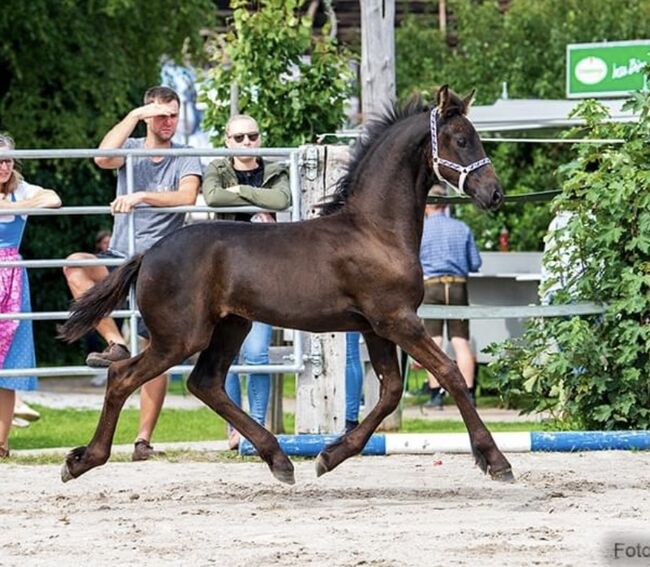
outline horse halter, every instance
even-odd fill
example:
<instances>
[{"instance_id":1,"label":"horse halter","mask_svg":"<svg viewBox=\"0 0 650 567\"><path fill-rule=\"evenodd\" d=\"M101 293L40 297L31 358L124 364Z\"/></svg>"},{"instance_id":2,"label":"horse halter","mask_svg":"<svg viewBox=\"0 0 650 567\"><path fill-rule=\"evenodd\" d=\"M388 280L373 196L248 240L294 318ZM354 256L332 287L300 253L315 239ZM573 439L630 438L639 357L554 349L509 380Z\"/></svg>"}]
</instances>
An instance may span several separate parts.
<instances>
[{"instance_id":1,"label":"horse halter","mask_svg":"<svg viewBox=\"0 0 650 567\"><path fill-rule=\"evenodd\" d=\"M460 195L466 195L464 188L464 183L466 178L469 173L483 166L491 163L491 160L487 157L465 166L440 158L438 154L437 126L438 108L433 108L430 115L430 124L432 148L432 162L434 171L439 180L444 182ZM439 169L439 165L443 165L460 173L460 175L457 187L442 176Z\"/></svg>"}]
</instances>

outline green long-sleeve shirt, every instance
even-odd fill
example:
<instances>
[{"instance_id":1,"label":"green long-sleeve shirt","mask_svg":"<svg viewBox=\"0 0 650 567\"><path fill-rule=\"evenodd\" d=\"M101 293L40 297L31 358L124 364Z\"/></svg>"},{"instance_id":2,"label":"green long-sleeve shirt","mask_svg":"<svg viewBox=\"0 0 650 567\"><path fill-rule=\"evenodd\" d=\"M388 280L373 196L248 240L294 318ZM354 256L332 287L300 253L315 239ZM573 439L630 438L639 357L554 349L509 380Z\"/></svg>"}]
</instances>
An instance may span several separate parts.
<instances>
[{"instance_id":1,"label":"green long-sleeve shirt","mask_svg":"<svg viewBox=\"0 0 650 567\"><path fill-rule=\"evenodd\" d=\"M285 209L291 205L291 196L288 169L285 163L263 160L264 170L262 186L258 187L240 184L233 166L232 160L228 158L217 158L209 164L203 179L202 190L206 203L210 206L223 206L252 205L276 211ZM239 184L240 190L239 194L233 193L225 189Z\"/></svg>"}]
</instances>

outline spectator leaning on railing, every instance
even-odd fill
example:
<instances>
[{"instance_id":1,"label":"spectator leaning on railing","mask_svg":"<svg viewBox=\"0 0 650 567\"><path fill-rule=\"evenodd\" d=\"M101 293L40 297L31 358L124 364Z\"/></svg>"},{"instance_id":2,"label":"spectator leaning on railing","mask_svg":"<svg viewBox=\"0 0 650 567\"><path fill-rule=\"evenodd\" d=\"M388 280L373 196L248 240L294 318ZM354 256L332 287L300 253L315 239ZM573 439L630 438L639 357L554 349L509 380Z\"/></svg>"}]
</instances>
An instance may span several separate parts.
<instances>
[{"instance_id":1,"label":"spectator leaning on railing","mask_svg":"<svg viewBox=\"0 0 650 567\"><path fill-rule=\"evenodd\" d=\"M289 177L286 165L280 162L274 162L253 156L236 156L232 158L217 158L208 165L203 185L203 193L208 206L250 205L275 210L285 210L291 203ZM261 147L262 139L257 122L248 115L235 115L228 121L225 131L225 145L231 149L252 149ZM272 327L266 323L253 322L252 328L242 345L241 350L245 363L251 365L262 365L269 363L269 350L272 337ZM250 373L248 380L248 397L251 417L264 426L270 391L270 373ZM241 387L238 375L229 371L224 385L230 398L241 408ZM256 214L244 213L235 213L235 220L258 222L275 222L275 214L265 212ZM229 425L229 446L234 449L239 445L239 433Z\"/></svg>"},{"instance_id":2,"label":"spectator leaning on railing","mask_svg":"<svg viewBox=\"0 0 650 567\"><path fill-rule=\"evenodd\" d=\"M154 207L193 206L199 190L202 173L199 157L185 156L133 157L133 193L127 194L125 157L96 157L95 162L100 168L117 170L116 198L109 204L115 217L109 249L97 256L87 253L73 253L68 259L128 258L128 216L120 213L130 213L138 204ZM107 133L100 144L99 149L173 149L187 147L171 142L177 128L179 115L179 98L176 92L167 87L157 86L149 89L144 96L144 105L133 110ZM154 454L150 442L165 396L167 384L166 375L149 380L141 389L140 406L140 423L132 460L146 460ZM135 253L144 252L163 237L181 228L184 214L147 212L135 215ZM130 358L130 353L121 334L112 318L104 318L97 326L97 331L108 343L106 350L89 354L86 363L94 367L109 367L113 362ZM105 266L65 267L64 273L72 295L76 298L105 278L109 272ZM141 119L146 123L146 138L129 137ZM148 333L142 320L138 320L138 335L147 341Z\"/></svg>"}]
</instances>

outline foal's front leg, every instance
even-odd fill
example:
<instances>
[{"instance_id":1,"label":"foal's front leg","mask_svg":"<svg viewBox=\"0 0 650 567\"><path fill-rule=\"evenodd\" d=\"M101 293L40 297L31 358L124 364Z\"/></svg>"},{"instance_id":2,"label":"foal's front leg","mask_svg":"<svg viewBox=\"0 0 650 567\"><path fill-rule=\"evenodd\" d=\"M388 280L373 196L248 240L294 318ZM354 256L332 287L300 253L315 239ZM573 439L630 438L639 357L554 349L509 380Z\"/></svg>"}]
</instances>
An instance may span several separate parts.
<instances>
[{"instance_id":1,"label":"foal's front leg","mask_svg":"<svg viewBox=\"0 0 650 567\"><path fill-rule=\"evenodd\" d=\"M253 444L262 460L267 463L273 475L282 482L294 485L295 481L293 465L281 448L275 436L255 421L240 408L231 401L224 389L224 382L228 370L251 326L250 321L231 315L218 323L213 332L210 344L201 354L188 380L188 389L198 398L229 422L245 437Z\"/></svg>"},{"instance_id":2,"label":"foal's front leg","mask_svg":"<svg viewBox=\"0 0 650 567\"><path fill-rule=\"evenodd\" d=\"M109 457L118 419L123 405L128 397L139 387L151 379L163 373L169 368L182 360L183 355L175 356L168 351L166 353L154 352L150 346L141 353L130 359L112 364L108 371L107 386L102 411L93 437L87 446L77 447L69 452L63 465L61 472L62 481L66 482L81 475L91 469L106 463Z\"/></svg>"},{"instance_id":3,"label":"foal's front leg","mask_svg":"<svg viewBox=\"0 0 650 567\"><path fill-rule=\"evenodd\" d=\"M414 311L406 311L398 318L397 323L393 322L381 328L381 332L393 340L425 368L434 375L442 387L451 394L462 416L468 431L473 452L477 463L484 472L489 472L492 478L496 480L510 481L514 480L510 464L500 450L472 404L465 381L455 362L448 358L427 334L422 323Z\"/></svg>"},{"instance_id":4,"label":"foal's front leg","mask_svg":"<svg viewBox=\"0 0 650 567\"><path fill-rule=\"evenodd\" d=\"M316 462L316 470L318 476L330 471L348 458L361 452L371 436L384 419L397 407L401 398L403 383L398 362L395 344L388 340L378 336L372 332L365 332L364 335L373 368L380 383L380 396L376 406L372 410L357 427L324 449L318 456Z\"/></svg>"}]
</instances>

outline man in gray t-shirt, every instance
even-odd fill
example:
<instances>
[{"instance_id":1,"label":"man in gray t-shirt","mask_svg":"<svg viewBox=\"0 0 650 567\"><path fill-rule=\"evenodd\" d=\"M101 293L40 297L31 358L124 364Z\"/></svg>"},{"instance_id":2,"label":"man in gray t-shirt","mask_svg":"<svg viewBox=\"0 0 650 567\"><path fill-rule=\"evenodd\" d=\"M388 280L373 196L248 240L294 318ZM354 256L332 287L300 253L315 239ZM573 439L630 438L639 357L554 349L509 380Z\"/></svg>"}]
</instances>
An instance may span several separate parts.
<instances>
[{"instance_id":1,"label":"man in gray t-shirt","mask_svg":"<svg viewBox=\"0 0 650 567\"><path fill-rule=\"evenodd\" d=\"M118 173L116 197L110 204L114 219L114 227L109 249L102 257L126 257L130 256L128 234L129 213L138 206L169 207L194 204L200 187L202 172L199 157L139 157L133 159L133 193L127 193L125 157L96 157L95 162L101 169L116 169ZM152 149L166 149L182 147L171 142L177 128L180 102L176 92L166 87L157 86L150 89L145 93L143 106L134 109L108 132L100 144L99 149L139 148ZM150 441L166 394L167 382L165 375L153 379L142 386L140 400L140 424L132 460L146 460L154 454ZM135 253L144 252L160 239L182 226L184 214L143 212L135 215ZM109 344L103 352L89 354L86 361L89 366L107 367L114 362L130 358L130 353L116 324L111 318L103 318L95 329ZM86 267L64 267L64 273L69 287L75 299L108 275L108 269L103 266ZM128 138L141 119L146 123L146 138ZM97 258L93 254L75 253L67 258L72 260ZM138 325L138 334L147 338L146 328Z\"/></svg>"},{"instance_id":2,"label":"man in gray t-shirt","mask_svg":"<svg viewBox=\"0 0 650 567\"><path fill-rule=\"evenodd\" d=\"M198 157L175 156L156 162L149 158L136 158L133 163L134 191L160 194L175 191L180 186L183 179L188 176L201 177L201 165ZM144 252L162 237L180 228L183 224L184 215L175 213L143 213L135 215L135 253ZM115 215L113 231L109 249L125 256L129 256L128 239L129 215ZM126 166L118 168L117 185L117 197L127 195L126 178ZM128 138L121 148L128 149L133 148L138 149L145 148L146 138ZM187 147L172 142L170 148ZM160 195L164 198L169 195Z\"/></svg>"}]
</instances>

